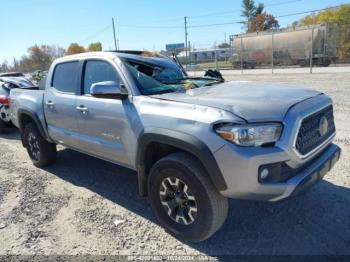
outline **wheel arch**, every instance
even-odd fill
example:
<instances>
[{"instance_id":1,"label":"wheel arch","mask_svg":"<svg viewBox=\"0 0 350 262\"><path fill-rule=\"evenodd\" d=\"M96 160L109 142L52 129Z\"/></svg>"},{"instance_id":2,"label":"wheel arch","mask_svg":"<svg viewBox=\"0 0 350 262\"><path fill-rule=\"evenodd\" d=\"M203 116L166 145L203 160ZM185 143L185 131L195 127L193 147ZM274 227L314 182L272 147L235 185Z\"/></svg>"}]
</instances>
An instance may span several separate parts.
<instances>
[{"instance_id":1,"label":"wheel arch","mask_svg":"<svg viewBox=\"0 0 350 262\"><path fill-rule=\"evenodd\" d=\"M146 197L147 193L147 179L151 168L156 161L168 154L180 151L188 153L197 158L207 172L209 178L218 191L226 190L227 186L223 176L212 153L206 144L197 138L188 134L178 132L166 129L153 128L145 130L140 136L138 140L138 148L136 158L136 164L138 175L139 194ZM154 157L159 151L159 146L166 150L166 154L159 157Z\"/></svg>"},{"instance_id":2,"label":"wheel arch","mask_svg":"<svg viewBox=\"0 0 350 262\"><path fill-rule=\"evenodd\" d=\"M25 141L24 141L23 137L24 131L23 133L25 126L29 123L34 123L38 129L40 133L41 136L46 140L50 142L51 142L41 123L39 118L37 114L28 110L23 109L19 109L21 110L18 110L18 120L19 128L21 136L22 144L25 148L26 146Z\"/></svg>"}]
</instances>

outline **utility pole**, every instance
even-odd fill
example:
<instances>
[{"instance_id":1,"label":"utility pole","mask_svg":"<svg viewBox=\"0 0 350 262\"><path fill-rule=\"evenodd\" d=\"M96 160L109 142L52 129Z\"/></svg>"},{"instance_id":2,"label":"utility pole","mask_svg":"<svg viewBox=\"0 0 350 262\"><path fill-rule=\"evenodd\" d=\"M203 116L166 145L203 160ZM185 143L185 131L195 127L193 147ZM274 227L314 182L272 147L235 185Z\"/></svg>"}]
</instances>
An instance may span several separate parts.
<instances>
[{"instance_id":1,"label":"utility pole","mask_svg":"<svg viewBox=\"0 0 350 262\"><path fill-rule=\"evenodd\" d=\"M191 42L189 41L188 43L189 53L188 54L189 56L188 61L190 65L191 63Z\"/></svg>"},{"instance_id":2,"label":"utility pole","mask_svg":"<svg viewBox=\"0 0 350 262\"><path fill-rule=\"evenodd\" d=\"M272 55L271 60L272 70L272 74L274 74L274 31L272 31L272 45L271 43L272 47Z\"/></svg>"},{"instance_id":3,"label":"utility pole","mask_svg":"<svg viewBox=\"0 0 350 262\"><path fill-rule=\"evenodd\" d=\"M314 28L312 28L311 33L310 49L310 74L314 73L313 72L313 44L314 32Z\"/></svg>"},{"instance_id":4,"label":"utility pole","mask_svg":"<svg viewBox=\"0 0 350 262\"><path fill-rule=\"evenodd\" d=\"M243 76L243 44L242 35L240 38L240 58L241 62L240 60L241 64L241 73Z\"/></svg>"},{"instance_id":5,"label":"utility pole","mask_svg":"<svg viewBox=\"0 0 350 262\"><path fill-rule=\"evenodd\" d=\"M187 23L187 17L185 16L184 20L185 18L185 46L186 58L185 60L187 65L188 53L188 38Z\"/></svg>"},{"instance_id":6,"label":"utility pole","mask_svg":"<svg viewBox=\"0 0 350 262\"><path fill-rule=\"evenodd\" d=\"M114 18L112 18L113 33L114 39L115 50L117 51L118 49L116 37L115 25Z\"/></svg>"},{"instance_id":7,"label":"utility pole","mask_svg":"<svg viewBox=\"0 0 350 262\"><path fill-rule=\"evenodd\" d=\"M215 69L217 70L218 69L218 65L217 52L217 42L215 41L214 45L215 59Z\"/></svg>"},{"instance_id":8,"label":"utility pole","mask_svg":"<svg viewBox=\"0 0 350 262\"><path fill-rule=\"evenodd\" d=\"M314 73L313 72L313 51L314 53L313 47L314 41L313 43L314 39L313 40L314 36L314 30L316 23L316 17L315 13L311 14L313 15L313 23L311 33L311 39L310 43L311 41L310 48L310 74Z\"/></svg>"}]
</instances>

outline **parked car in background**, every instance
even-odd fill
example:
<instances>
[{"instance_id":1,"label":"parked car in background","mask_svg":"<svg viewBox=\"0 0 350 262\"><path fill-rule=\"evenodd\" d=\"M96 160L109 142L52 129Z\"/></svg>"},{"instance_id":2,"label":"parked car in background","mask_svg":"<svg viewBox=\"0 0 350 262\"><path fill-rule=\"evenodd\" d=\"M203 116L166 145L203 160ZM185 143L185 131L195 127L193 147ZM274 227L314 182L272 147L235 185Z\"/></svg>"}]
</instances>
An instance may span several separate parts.
<instances>
[{"instance_id":1,"label":"parked car in background","mask_svg":"<svg viewBox=\"0 0 350 262\"><path fill-rule=\"evenodd\" d=\"M0 76L1 77L24 77L26 76L22 73L18 72L9 72L5 73L1 73Z\"/></svg>"},{"instance_id":2,"label":"parked car in background","mask_svg":"<svg viewBox=\"0 0 350 262\"><path fill-rule=\"evenodd\" d=\"M135 170L138 174L139 194L149 197L152 208L160 222L168 232L178 238L196 242L205 240L214 234L225 222L228 210L228 198L270 201L278 201L295 195L305 190L323 178L339 159L342 150L332 142L336 134L332 100L326 95L318 91L260 82L225 82L216 78L205 77L197 78L188 76L179 65L167 58L116 52L83 53L58 59L52 65L49 71L45 90L32 91L22 90L11 90L11 119L20 130L23 145L35 166L42 167L56 162L57 143L95 157Z\"/></svg>"},{"instance_id":3,"label":"parked car in background","mask_svg":"<svg viewBox=\"0 0 350 262\"><path fill-rule=\"evenodd\" d=\"M10 99L9 97L11 88L12 89L18 88L23 89L38 89L30 80L26 79L22 73L4 73L0 75L0 133L4 131L5 128L9 126L11 122L10 117L9 109L10 105Z\"/></svg>"}]
</instances>

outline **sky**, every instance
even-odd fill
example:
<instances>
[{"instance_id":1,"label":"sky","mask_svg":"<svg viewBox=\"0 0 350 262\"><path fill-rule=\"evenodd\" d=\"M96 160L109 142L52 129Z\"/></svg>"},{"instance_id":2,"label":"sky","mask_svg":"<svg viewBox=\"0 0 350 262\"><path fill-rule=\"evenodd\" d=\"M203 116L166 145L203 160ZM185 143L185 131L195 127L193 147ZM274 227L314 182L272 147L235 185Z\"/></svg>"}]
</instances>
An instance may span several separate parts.
<instances>
[{"instance_id":1,"label":"sky","mask_svg":"<svg viewBox=\"0 0 350 262\"><path fill-rule=\"evenodd\" d=\"M35 44L57 45L66 48L73 42L86 46L90 43L100 41L105 51L114 49L113 31L111 20L113 16L116 21L116 33L120 49L129 50L133 49L142 50L164 50L166 44L177 43L183 43L185 38L184 27L184 17L188 16L188 38L194 48L211 48L215 43L221 43L228 40L230 35L241 33L244 31L241 24L235 23L242 20L241 15L241 0L199 0L193 1L183 0L60 0L2 0L0 6L0 62L6 60L11 63L14 57L19 58L27 52L27 48ZM349 2L334 0L255 0L265 4L265 10L276 17L335 6ZM306 14L278 17L281 28L288 25L304 16Z\"/></svg>"}]
</instances>

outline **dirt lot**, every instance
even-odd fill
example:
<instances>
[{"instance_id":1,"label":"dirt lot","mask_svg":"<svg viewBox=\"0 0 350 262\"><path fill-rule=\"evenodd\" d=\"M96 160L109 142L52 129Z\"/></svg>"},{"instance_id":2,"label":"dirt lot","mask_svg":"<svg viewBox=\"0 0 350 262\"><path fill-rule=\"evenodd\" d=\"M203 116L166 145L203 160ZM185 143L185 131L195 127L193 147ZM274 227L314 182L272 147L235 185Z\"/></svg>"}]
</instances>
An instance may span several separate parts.
<instances>
[{"instance_id":1,"label":"dirt lot","mask_svg":"<svg viewBox=\"0 0 350 262\"><path fill-rule=\"evenodd\" d=\"M335 115L338 132L336 142L342 147L343 153L341 160L326 178L306 194L295 198L276 203L268 203L230 200L230 211L226 224L214 237L203 243L197 244L183 243L168 235L157 223L147 200L137 195L137 180L134 173L125 169L60 147L57 164L45 169L38 169L33 166L19 140L19 134L14 129L0 136L0 254L129 254L145 255L150 254L184 255L189 254L221 255L234 254L350 254L350 104L350 74L286 75L247 75L230 77L236 80L251 80L281 82L293 85L301 84L324 91L335 100ZM114 225L116 220L121 223Z\"/></svg>"}]
</instances>

